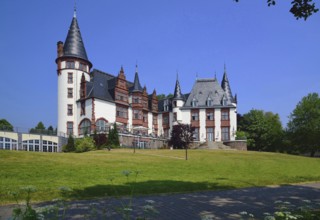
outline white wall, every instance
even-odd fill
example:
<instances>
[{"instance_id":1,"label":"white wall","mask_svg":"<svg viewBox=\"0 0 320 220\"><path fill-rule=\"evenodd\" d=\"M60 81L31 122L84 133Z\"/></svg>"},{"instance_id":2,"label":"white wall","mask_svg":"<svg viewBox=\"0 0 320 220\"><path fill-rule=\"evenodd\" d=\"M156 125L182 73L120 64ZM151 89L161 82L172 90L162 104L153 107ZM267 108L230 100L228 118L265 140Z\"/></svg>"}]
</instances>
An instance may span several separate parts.
<instances>
[{"instance_id":1,"label":"white wall","mask_svg":"<svg viewBox=\"0 0 320 220\"><path fill-rule=\"evenodd\" d=\"M94 104L95 102L95 118L97 119L102 117L106 119L110 123L114 123L116 120L116 107L115 103L110 102L98 99L95 99Z\"/></svg>"},{"instance_id":2,"label":"white wall","mask_svg":"<svg viewBox=\"0 0 320 220\"><path fill-rule=\"evenodd\" d=\"M200 142L204 142L206 139L206 109L200 109L199 112L200 127L199 132L200 137L199 138Z\"/></svg>"},{"instance_id":3,"label":"white wall","mask_svg":"<svg viewBox=\"0 0 320 220\"><path fill-rule=\"evenodd\" d=\"M230 111L230 140L235 140L236 136L237 126L237 109L235 108L231 108Z\"/></svg>"},{"instance_id":4,"label":"white wall","mask_svg":"<svg viewBox=\"0 0 320 220\"><path fill-rule=\"evenodd\" d=\"M216 141L221 141L221 109L215 109L215 114L214 112L215 120L215 135Z\"/></svg>"}]
</instances>

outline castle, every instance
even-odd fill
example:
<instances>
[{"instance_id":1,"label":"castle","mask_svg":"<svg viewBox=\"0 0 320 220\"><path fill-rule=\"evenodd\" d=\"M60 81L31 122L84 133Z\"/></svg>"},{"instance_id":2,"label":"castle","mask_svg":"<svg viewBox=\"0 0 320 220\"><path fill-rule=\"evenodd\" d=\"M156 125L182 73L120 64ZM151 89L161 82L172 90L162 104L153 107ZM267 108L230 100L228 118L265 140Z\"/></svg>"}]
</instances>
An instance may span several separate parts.
<instances>
[{"instance_id":1,"label":"castle","mask_svg":"<svg viewBox=\"0 0 320 220\"><path fill-rule=\"evenodd\" d=\"M56 58L58 85L58 134L72 134L77 137L95 132L106 132L116 122L121 133L136 134L138 133L145 136L168 138L173 125L181 123L188 124L195 128L194 141L204 142L209 141L224 141L235 140L235 133L237 129L237 98L232 95L230 84L225 70L221 84L217 81L216 77L208 79L197 79L190 93L183 94L177 76L173 97L157 100L156 89L149 95L146 87L141 87L137 66L133 81L129 81L122 66L118 74L114 75L92 68L92 64L88 57L84 46L75 11L65 42L57 42L57 60Z\"/></svg>"}]
</instances>

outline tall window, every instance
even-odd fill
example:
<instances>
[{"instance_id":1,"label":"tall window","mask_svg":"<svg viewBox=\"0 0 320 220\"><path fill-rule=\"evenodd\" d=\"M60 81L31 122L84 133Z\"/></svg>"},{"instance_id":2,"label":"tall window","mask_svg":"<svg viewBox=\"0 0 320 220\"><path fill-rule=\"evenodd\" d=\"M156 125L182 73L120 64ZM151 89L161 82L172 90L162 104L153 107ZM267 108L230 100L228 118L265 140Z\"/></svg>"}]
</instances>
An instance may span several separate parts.
<instances>
[{"instance_id":1,"label":"tall window","mask_svg":"<svg viewBox=\"0 0 320 220\"><path fill-rule=\"evenodd\" d=\"M133 103L140 103L140 98L139 97L135 97L134 95L133 99Z\"/></svg>"},{"instance_id":2,"label":"tall window","mask_svg":"<svg viewBox=\"0 0 320 220\"><path fill-rule=\"evenodd\" d=\"M221 120L229 120L229 109L222 109L221 112Z\"/></svg>"},{"instance_id":3,"label":"tall window","mask_svg":"<svg viewBox=\"0 0 320 220\"><path fill-rule=\"evenodd\" d=\"M67 132L68 136L69 134L73 134L73 122L67 122Z\"/></svg>"},{"instance_id":4,"label":"tall window","mask_svg":"<svg viewBox=\"0 0 320 220\"><path fill-rule=\"evenodd\" d=\"M68 88L68 98L73 98L73 88Z\"/></svg>"},{"instance_id":5,"label":"tall window","mask_svg":"<svg viewBox=\"0 0 320 220\"><path fill-rule=\"evenodd\" d=\"M71 84L73 83L73 74L74 73L70 72L68 74L68 83Z\"/></svg>"},{"instance_id":6,"label":"tall window","mask_svg":"<svg viewBox=\"0 0 320 220\"><path fill-rule=\"evenodd\" d=\"M198 102L194 97L191 102L192 107L196 107Z\"/></svg>"},{"instance_id":7,"label":"tall window","mask_svg":"<svg viewBox=\"0 0 320 220\"><path fill-rule=\"evenodd\" d=\"M213 127L209 127L205 130L207 130L207 140L210 141L214 141L214 128Z\"/></svg>"},{"instance_id":8,"label":"tall window","mask_svg":"<svg viewBox=\"0 0 320 220\"><path fill-rule=\"evenodd\" d=\"M222 127L221 129L222 141L226 141L229 140L229 127Z\"/></svg>"},{"instance_id":9,"label":"tall window","mask_svg":"<svg viewBox=\"0 0 320 220\"><path fill-rule=\"evenodd\" d=\"M167 115L165 116L163 116L163 124L169 124L169 116Z\"/></svg>"},{"instance_id":10,"label":"tall window","mask_svg":"<svg viewBox=\"0 0 320 220\"><path fill-rule=\"evenodd\" d=\"M199 141L199 128L195 128L194 130L193 139L195 141Z\"/></svg>"},{"instance_id":11,"label":"tall window","mask_svg":"<svg viewBox=\"0 0 320 220\"><path fill-rule=\"evenodd\" d=\"M213 102L211 98L209 97L207 100L207 106L212 106L213 104Z\"/></svg>"},{"instance_id":12,"label":"tall window","mask_svg":"<svg viewBox=\"0 0 320 220\"><path fill-rule=\"evenodd\" d=\"M198 121L199 119L199 113L197 112L192 112L191 117L193 122L194 121Z\"/></svg>"},{"instance_id":13,"label":"tall window","mask_svg":"<svg viewBox=\"0 0 320 220\"><path fill-rule=\"evenodd\" d=\"M96 121L96 128L98 132L107 132L109 127L108 128L108 124L107 121L103 119L100 119Z\"/></svg>"},{"instance_id":14,"label":"tall window","mask_svg":"<svg viewBox=\"0 0 320 220\"><path fill-rule=\"evenodd\" d=\"M158 120L156 119L158 119L157 115L153 115L153 124L156 125L158 124Z\"/></svg>"},{"instance_id":15,"label":"tall window","mask_svg":"<svg viewBox=\"0 0 320 220\"><path fill-rule=\"evenodd\" d=\"M73 69L75 68L75 62L73 61L67 61L66 64L66 68Z\"/></svg>"},{"instance_id":16,"label":"tall window","mask_svg":"<svg viewBox=\"0 0 320 220\"><path fill-rule=\"evenodd\" d=\"M126 115L128 115L128 111L127 108L119 107L117 105L116 110L116 116L118 117L125 118L129 117Z\"/></svg>"},{"instance_id":17,"label":"tall window","mask_svg":"<svg viewBox=\"0 0 320 220\"><path fill-rule=\"evenodd\" d=\"M141 119L140 112L140 110L134 110L133 113L133 119Z\"/></svg>"},{"instance_id":18,"label":"tall window","mask_svg":"<svg viewBox=\"0 0 320 220\"><path fill-rule=\"evenodd\" d=\"M81 123L79 127L79 134L81 135L86 134L90 134L91 132L91 123L89 119L84 119Z\"/></svg>"},{"instance_id":19,"label":"tall window","mask_svg":"<svg viewBox=\"0 0 320 220\"><path fill-rule=\"evenodd\" d=\"M126 94L120 93L117 92L116 95L116 100L118 100L122 101L127 102L128 98Z\"/></svg>"},{"instance_id":20,"label":"tall window","mask_svg":"<svg viewBox=\"0 0 320 220\"><path fill-rule=\"evenodd\" d=\"M143 113L143 122L148 122L148 114L147 113Z\"/></svg>"},{"instance_id":21,"label":"tall window","mask_svg":"<svg viewBox=\"0 0 320 220\"><path fill-rule=\"evenodd\" d=\"M207 120L214 120L214 112L209 110L207 110Z\"/></svg>"},{"instance_id":22,"label":"tall window","mask_svg":"<svg viewBox=\"0 0 320 220\"><path fill-rule=\"evenodd\" d=\"M68 116L72 116L73 114L73 105L69 104L67 106L67 112Z\"/></svg>"}]
</instances>

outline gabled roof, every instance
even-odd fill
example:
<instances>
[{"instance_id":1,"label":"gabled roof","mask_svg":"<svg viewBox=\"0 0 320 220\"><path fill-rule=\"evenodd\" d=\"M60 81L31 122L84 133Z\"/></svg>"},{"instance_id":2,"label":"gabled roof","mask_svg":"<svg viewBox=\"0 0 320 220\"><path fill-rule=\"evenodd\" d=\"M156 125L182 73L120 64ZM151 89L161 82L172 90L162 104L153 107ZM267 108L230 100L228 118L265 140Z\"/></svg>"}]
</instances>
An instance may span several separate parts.
<instances>
[{"instance_id":1,"label":"gabled roof","mask_svg":"<svg viewBox=\"0 0 320 220\"><path fill-rule=\"evenodd\" d=\"M64 44L63 51L63 57L74 57L82 59L89 62L91 64L89 60L88 59L86 51L84 45L81 35L80 28L79 28L76 16L74 16L71 23L66 39Z\"/></svg>"},{"instance_id":2,"label":"gabled roof","mask_svg":"<svg viewBox=\"0 0 320 220\"><path fill-rule=\"evenodd\" d=\"M207 105L207 101L210 100L212 101L212 106L221 106L222 101L225 96L227 95L220 85L216 79L197 79L193 87L191 92L186 100L184 107L191 108L193 107L192 102L193 100L197 102L197 104L196 108L203 107L208 107ZM227 105L231 105L231 102L228 100L226 103Z\"/></svg>"}]
</instances>

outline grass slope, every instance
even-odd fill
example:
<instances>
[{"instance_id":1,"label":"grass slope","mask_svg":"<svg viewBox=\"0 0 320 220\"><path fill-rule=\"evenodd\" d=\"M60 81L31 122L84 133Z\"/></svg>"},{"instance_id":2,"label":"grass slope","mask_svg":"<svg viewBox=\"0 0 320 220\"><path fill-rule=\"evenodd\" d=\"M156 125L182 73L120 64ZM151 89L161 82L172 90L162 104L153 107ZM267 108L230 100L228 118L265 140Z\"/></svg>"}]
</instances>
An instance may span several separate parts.
<instances>
[{"instance_id":1,"label":"grass slope","mask_svg":"<svg viewBox=\"0 0 320 220\"><path fill-rule=\"evenodd\" d=\"M320 180L320 160L316 159L282 154L253 152L225 151L189 150L189 161L184 160L184 150L137 150L136 155L129 150L95 151L81 154L71 153L47 153L7 151L1 150L0 155L0 204L12 203L13 199L7 192L18 190L22 187L31 185L36 187L38 191L33 194L32 199L38 201L45 201L60 197L58 187L67 186L74 190L69 199L82 199L112 195L129 195L133 185L135 195L140 194L167 193L227 189L278 184L285 184ZM121 174L125 170L137 170L141 171L135 183L133 175L129 176L129 185L127 177Z\"/></svg>"}]
</instances>

